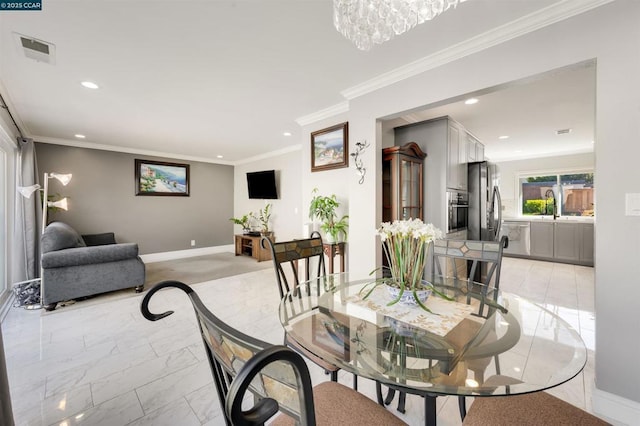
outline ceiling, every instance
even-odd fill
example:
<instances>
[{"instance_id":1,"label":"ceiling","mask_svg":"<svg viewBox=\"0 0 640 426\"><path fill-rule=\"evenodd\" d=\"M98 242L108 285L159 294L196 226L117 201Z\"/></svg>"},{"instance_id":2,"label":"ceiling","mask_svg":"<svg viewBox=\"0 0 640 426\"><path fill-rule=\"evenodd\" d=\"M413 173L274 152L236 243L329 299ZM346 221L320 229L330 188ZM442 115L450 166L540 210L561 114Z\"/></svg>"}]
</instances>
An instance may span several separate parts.
<instances>
[{"instance_id":1,"label":"ceiling","mask_svg":"<svg viewBox=\"0 0 640 426\"><path fill-rule=\"evenodd\" d=\"M428 107L389 121L386 125L392 127L418 122L447 115L460 123L485 145L485 156L495 162L593 152L595 134L595 83L596 73L595 60L545 73L519 81L485 89L477 93L472 93L455 100L440 102L438 106ZM477 103L468 105L464 102L470 98L478 99Z\"/></svg>"},{"instance_id":2,"label":"ceiling","mask_svg":"<svg viewBox=\"0 0 640 426\"><path fill-rule=\"evenodd\" d=\"M518 1L470 0L407 33L363 53L333 28L331 0L296 0L182 1L50 0L44 3L42 11L0 13L0 91L23 135L38 141L232 164L297 146L309 137L300 130L305 118L347 102L345 93L365 82L458 44L483 36L497 27L513 25L541 13L566 17L567 3L584 9L585 0L540 0ZM515 155L517 148L536 156L557 148L565 151L586 150L593 139L594 66L582 66L565 73L554 73L527 83L488 89L477 95L481 102L465 109L459 103L410 114L403 122L412 122L447 113L459 121L487 145L487 154L495 160ZM27 59L16 40L16 33L56 45L54 64ZM562 140L548 133L567 126L575 130ZM96 90L86 89L79 84L87 79L101 86ZM511 151L509 155L492 149L493 142ZM507 142L495 140L504 133L510 136ZM82 141L74 137L75 133L87 136ZM572 138L572 145L562 145Z\"/></svg>"}]
</instances>

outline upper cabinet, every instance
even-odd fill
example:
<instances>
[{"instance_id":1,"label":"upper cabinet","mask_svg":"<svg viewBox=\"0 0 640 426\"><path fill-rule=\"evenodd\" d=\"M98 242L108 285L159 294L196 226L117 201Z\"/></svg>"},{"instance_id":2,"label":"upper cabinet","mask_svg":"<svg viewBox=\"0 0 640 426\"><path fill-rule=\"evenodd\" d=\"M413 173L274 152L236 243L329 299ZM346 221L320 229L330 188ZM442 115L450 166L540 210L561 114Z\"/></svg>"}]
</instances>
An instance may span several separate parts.
<instances>
[{"instance_id":1,"label":"upper cabinet","mask_svg":"<svg viewBox=\"0 0 640 426\"><path fill-rule=\"evenodd\" d=\"M478 161L484 159L484 147L471 136L461 124L447 116L400 126L394 128L394 144L399 147L414 141L427 156L424 160L423 183L423 220L432 223L437 227L443 230L447 229L448 210L447 205L447 191L453 189L460 191L468 191L467 176L467 166L470 155ZM390 175L391 166L387 165L385 171L385 176ZM391 200L385 198L384 205L391 206ZM384 209L384 212L390 212L391 207ZM473 143L473 150L469 145L471 139ZM386 221L388 216L384 216Z\"/></svg>"},{"instance_id":2,"label":"upper cabinet","mask_svg":"<svg viewBox=\"0 0 640 426\"><path fill-rule=\"evenodd\" d=\"M403 145L383 149L383 222L413 218L423 219L423 162L426 155L416 143L412 142Z\"/></svg>"},{"instance_id":3,"label":"upper cabinet","mask_svg":"<svg viewBox=\"0 0 640 426\"><path fill-rule=\"evenodd\" d=\"M478 141L475 137L468 133L466 135L467 142L466 140L467 150L467 162L471 163L472 162L479 162L485 160L484 155L484 145Z\"/></svg>"},{"instance_id":4,"label":"upper cabinet","mask_svg":"<svg viewBox=\"0 0 640 426\"><path fill-rule=\"evenodd\" d=\"M467 182L467 134L463 127L454 121L449 119L448 122L448 137L447 142L448 146L447 173L447 188L466 191L468 187Z\"/></svg>"}]
</instances>

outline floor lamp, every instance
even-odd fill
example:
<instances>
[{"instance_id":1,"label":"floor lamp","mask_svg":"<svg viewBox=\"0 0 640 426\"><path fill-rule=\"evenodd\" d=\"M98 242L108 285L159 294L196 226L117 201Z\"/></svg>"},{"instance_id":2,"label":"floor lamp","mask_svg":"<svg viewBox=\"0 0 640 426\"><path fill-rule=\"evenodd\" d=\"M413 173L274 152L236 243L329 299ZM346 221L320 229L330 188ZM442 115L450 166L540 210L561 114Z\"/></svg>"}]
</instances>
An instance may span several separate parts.
<instances>
[{"instance_id":1,"label":"floor lamp","mask_svg":"<svg viewBox=\"0 0 640 426\"><path fill-rule=\"evenodd\" d=\"M42 219L41 234L43 233L47 223L47 217L48 207L56 207L64 210L68 210L67 197L57 201L48 201L48 183L49 179L54 178L61 182L65 187L72 178L72 174L46 173L44 175L44 185L42 203ZM18 187L18 192L26 198L31 198L34 192L42 189L39 183L25 187ZM42 280L42 266L41 268L41 277L34 279L15 283L14 286L22 284L34 283L40 281L40 299L42 303L43 290L44 284ZM43 305L26 305L27 309L39 309Z\"/></svg>"}]
</instances>

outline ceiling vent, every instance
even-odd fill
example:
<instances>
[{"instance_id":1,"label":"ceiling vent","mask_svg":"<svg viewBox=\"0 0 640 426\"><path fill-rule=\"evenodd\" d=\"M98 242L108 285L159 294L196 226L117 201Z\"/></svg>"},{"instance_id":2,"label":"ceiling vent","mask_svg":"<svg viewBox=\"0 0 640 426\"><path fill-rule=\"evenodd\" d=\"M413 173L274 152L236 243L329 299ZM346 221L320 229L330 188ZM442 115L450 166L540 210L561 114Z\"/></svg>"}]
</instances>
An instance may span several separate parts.
<instances>
[{"instance_id":1,"label":"ceiling vent","mask_svg":"<svg viewBox=\"0 0 640 426\"><path fill-rule=\"evenodd\" d=\"M14 36L18 45L18 50L24 54L28 58L41 62L51 64L55 64L55 45L51 43L16 33L14 33Z\"/></svg>"},{"instance_id":2,"label":"ceiling vent","mask_svg":"<svg viewBox=\"0 0 640 426\"><path fill-rule=\"evenodd\" d=\"M571 128L568 128L564 129L556 130L556 134L559 135L567 134L571 133L572 129Z\"/></svg>"}]
</instances>

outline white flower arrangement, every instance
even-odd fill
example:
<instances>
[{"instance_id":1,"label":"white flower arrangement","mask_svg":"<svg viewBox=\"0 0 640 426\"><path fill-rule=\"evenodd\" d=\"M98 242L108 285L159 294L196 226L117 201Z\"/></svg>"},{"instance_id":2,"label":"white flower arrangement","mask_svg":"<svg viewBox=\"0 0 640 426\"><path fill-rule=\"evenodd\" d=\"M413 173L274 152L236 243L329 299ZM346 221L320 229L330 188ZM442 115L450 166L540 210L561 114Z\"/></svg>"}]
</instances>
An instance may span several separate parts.
<instances>
[{"instance_id":1,"label":"white flower arrangement","mask_svg":"<svg viewBox=\"0 0 640 426\"><path fill-rule=\"evenodd\" d=\"M422 279L427 258L428 245L434 240L443 238L443 232L430 223L425 224L421 219L410 219L382 223L376 234L380 236L388 265L383 267L388 269L392 277L376 280L364 297L368 297L376 286L382 283L393 285L400 288L398 296L387 305L391 306L401 300L405 290L411 291L418 305L425 310L432 312L418 299L417 290L429 289L435 291L432 286L425 285ZM363 290L370 286L366 285Z\"/></svg>"}]
</instances>

